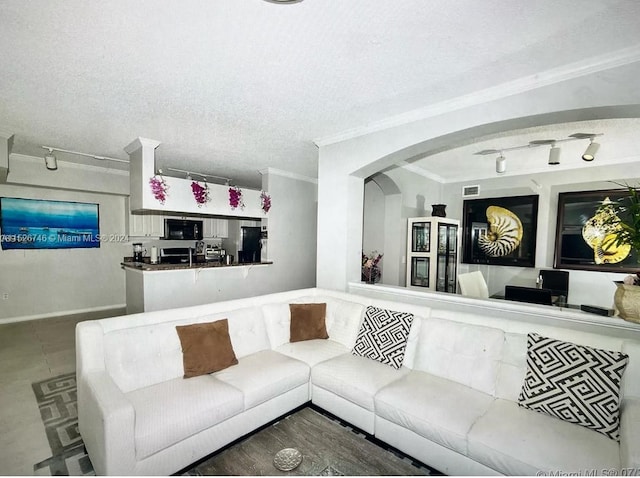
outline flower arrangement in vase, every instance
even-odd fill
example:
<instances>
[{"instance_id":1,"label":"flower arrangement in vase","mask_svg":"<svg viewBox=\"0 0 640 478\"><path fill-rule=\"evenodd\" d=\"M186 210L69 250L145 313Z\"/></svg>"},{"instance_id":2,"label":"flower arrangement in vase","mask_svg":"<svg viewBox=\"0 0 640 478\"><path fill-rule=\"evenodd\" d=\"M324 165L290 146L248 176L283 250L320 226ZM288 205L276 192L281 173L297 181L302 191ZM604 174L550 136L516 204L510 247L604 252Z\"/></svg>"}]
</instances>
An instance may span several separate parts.
<instances>
[{"instance_id":1,"label":"flower arrangement in vase","mask_svg":"<svg viewBox=\"0 0 640 478\"><path fill-rule=\"evenodd\" d=\"M159 201L162 204L164 204L168 195L167 191L169 187L166 183L164 179L161 175L155 175L149 179L150 188L155 199Z\"/></svg>"},{"instance_id":2,"label":"flower arrangement in vase","mask_svg":"<svg viewBox=\"0 0 640 478\"><path fill-rule=\"evenodd\" d=\"M264 213L268 213L271 207L271 199L270 195L266 192L265 191L261 191L260 197L261 203L261 207Z\"/></svg>"},{"instance_id":3,"label":"flower arrangement in vase","mask_svg":"<svg viewBox=\"0 0 640 478\"><path fill-rule=\"evenodd\" d=\"M381 272L378 265L382 258L384 254L380 254L376 251L372 251L370 255L366 255L363 251L362 253L362 257L361 280L367 283L371 283L372 284L380 281L381 276Z\"/></svg>"},{"instance_id":4,"label":"flower arrangement in vase","mask_svg":"<svg viewBox=\"0 0 640 478\"><path fill-rule=\"evenodd\" d=\"M231 209L235 209L239 207L239 208L244 209L245 206L243 201L242 190L238 186L234 186L229 188L229 202Z\"/></svg>"},{"instance_id":5,"label":"flower arrangement in vase","mask_svg":"<svg viewBox=\"0 0 640 478\"><path fill-rule=\"evenodd\" d=\"M635 253L637 262L640 270L640 192L639 188L623 184L615 183L626 188L628 194L615 201L611 201L602 205L599 210L612 212L607 217L603 226L609 228L609 234L604 238L602 248L604 252L625 248L630 252ZM620 316L626 320L640 323L640 271L634 275L627 275L623 281L616 282L617 289L614 295L614 302Z\"/></svg>"},{"instance_id":6,"label":"flower arrangement in vase","mask_svg":"<svg viewBox=\"0 0 640 478\"><path fill-rule=\"evenodd\" d=\"M202 207L205 204L210 201L209 188L206 182L202 185L196 181L192 181L191 186L192 192L196 201L198 207Z\"/></svg>"}]
</instances>

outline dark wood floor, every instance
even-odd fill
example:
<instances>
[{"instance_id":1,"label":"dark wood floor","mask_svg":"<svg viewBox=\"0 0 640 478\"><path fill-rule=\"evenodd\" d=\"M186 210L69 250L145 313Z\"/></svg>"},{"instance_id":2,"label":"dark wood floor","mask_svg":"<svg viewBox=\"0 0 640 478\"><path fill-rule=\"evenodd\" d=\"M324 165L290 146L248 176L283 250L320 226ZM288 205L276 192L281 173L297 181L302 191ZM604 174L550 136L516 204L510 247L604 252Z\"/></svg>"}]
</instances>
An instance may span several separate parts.
<instances>
[{"instance_id":1,"label":"dark wood floor","mask_svg":"<svg viewBox=\"0 0 640 478\"><path fill-rule=\"evenodd\" d=\"M189 471L188 475L291 475L314 476L334 474L351 476L400 475L430 475L429 469L412 464L410 459L401 457L366 439L364 435L340 424L309 407L306 407L217 454ZM283 448L296 448L303 454L302 462L294 471L285 472L278 470L273 464L273 459L276 453Z\"/></svg>"}]
</instances>

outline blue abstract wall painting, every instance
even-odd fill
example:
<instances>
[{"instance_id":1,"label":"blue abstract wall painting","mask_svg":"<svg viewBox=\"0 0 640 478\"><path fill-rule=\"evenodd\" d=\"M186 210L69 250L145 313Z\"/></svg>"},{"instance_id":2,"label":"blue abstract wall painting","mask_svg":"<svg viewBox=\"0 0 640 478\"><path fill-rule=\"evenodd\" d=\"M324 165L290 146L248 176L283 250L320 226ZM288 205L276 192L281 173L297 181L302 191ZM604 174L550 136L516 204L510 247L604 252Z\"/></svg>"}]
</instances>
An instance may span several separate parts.
<instances>
[{"instance_id":1,"label":"blue abstract wall painting","mask_svg":"<svg viewBox=\"0 0 640 478\"><path fill-rule=\"evenodd\" d=\"M3 250L14 249L56 249L79 248L100 248L99 221L99 204L46 200L0 197L0 245Z\"/></svg>"}]
</instances>

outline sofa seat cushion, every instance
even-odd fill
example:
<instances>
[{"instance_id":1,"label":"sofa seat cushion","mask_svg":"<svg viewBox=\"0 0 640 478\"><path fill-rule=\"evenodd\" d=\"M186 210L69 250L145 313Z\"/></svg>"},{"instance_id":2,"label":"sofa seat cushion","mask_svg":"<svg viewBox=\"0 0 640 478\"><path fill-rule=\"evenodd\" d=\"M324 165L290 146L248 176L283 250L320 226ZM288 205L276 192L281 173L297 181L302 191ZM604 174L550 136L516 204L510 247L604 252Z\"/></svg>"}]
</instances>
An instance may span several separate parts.
<instances>
[{"instance_id":1,"label":"sofa seat cushion","mask_svg":"<svg viewBox=\"0 0 640 478\"><path fill-rule=\"evenodd\" d=\"M465 455L467 454L467 434L475 421L487 411L494 400L492 396L458 383L419 371L412 371L408 375L384 388L375 396L375 409L377 415L412 431L434 442Z\"/></svg>"},{"instance_id":2,"label":"sofa seat cushion","mask_svg":"<svg viewBox=\"0 0 640 478\"><path fill-rule=\"evenodd\" d=\"M239 359L238 364L213 374L214 377L242 391L244 395L244 410L248 409L309 382L310 366L300 361L271 350L264 350Z\"/></svg>"},{"instance_id":3,"label":"sofa seat cushion","mask_svg":"<svg viewBox=\"0 0 640 478\"><path fill-rule=\"evenodd\" d=\"M203 375L187 379L177 378L163 382L127 393L126 397L132 404L135 411L135 434L136 456L140 460L213 426L243 411L243 395L240 390L209 375Z\"/></svg>"},{"instance_id":4,"label":"sofa seat cushion","mask_svg":"<svg viewBox=\"0 0 640 478\"><path fill-rule=\"evenodd\" d=\"M307 341L291 343L287 343L277 348L276 351L285 355L304 362L312 367L321 362L349 352L349 350L342 344L332 340L316 339Z\"/></svg>"},{"instance_id":5,"label":"sofa seat cushion","mask_svg":"<svg viewBox=\"0 0 640 478\"><path fill-rule=\"evenodd\" d=\"M314 385L329 391L370 411L374 412L374 397L378 391L387 385L405 376L410 370L404 367L398 370L374 360L350 354L344 354L317 364L312 368L311 379Z\"/></svg>"},{"instance_id":6,"label":"sofa seat cushion","mask_svg":"<svg viewBox=\"0 0 640 478\"><path fill-rule=\"evenodd\" d=\"M597 474L601 474L612 468L620 468L619 448L618 443L595 431L534 411L519 407L517 403L497 398L487 412L473 426L468 436L468 456L481 463L506 475L534 475L538 472L553 472L586 474L595 470Z\"/></svg>"}]
</instances>

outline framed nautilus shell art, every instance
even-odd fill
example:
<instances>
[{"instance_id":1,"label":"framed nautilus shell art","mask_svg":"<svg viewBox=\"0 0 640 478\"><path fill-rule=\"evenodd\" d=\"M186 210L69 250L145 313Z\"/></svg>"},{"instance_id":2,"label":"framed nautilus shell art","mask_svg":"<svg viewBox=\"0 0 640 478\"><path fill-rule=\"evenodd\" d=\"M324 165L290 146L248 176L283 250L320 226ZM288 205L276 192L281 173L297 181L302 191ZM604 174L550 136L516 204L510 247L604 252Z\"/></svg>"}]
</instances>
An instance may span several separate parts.
<instances>
[{"instance_id":1,"label":"framed nautilus shell art","mask_svg":"<svg viewBox=\"0 0 640 478\"><path fill-rule=\"evenodd\" d=\"M617 223L620 219L613 207L606 207L628 195L628 191L624 189L559 193L558 198L558 210L556 232L555 260L554 267L559 268L619 272L638 272L638 263L636 254L628 244L616 244L610 239L615 236Z\"/></svg>"},{"instance_id":2,"label":"framed nautilus shell art","mask_svg":"<svg viewBox=\"0 0 640 478\"><path fill-rule=\"evenodd\" d=\"M538 205L539 195L509 197L468 200L463 201L463 263L530 267L534 267L535 259Z\"/></svg>"}]
</instances>

